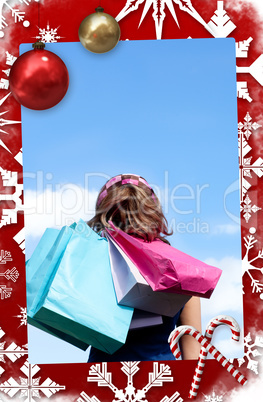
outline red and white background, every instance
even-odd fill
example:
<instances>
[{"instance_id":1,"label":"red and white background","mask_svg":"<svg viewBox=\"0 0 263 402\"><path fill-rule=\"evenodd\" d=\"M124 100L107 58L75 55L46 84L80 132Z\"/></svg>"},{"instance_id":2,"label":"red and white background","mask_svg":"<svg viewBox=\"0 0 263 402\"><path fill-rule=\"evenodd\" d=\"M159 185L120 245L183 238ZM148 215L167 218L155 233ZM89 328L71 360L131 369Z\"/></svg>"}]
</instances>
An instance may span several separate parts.
<instances>
[{"instance_id":1,"label":"red and white background","mask_svg":"<svg viewBox=\"0 0 263 402\"><path fill-rule=\"evenodd\" d=\"M244 332L245 341L243 358L234 359L233 363L249 380L243 387L215 360L207 360L196 400L209 402L230 401L247 401L250 396L256 401L261 400L263 393L263 303L263 177L263 116L261 111L263 95L263 0L233 0L229 1L205 0L100 0L40 0L0 0L0 308L0 401L36 401L40 399L57 401L100 402L108 401L123 402L177 402L187 400L195 368L196 361L153 362L105 363L94 365L85 363L75 364L28 364L25 273L22 161L21 107L13 98L9 88L9 71L19 52L19 44L32 43L39 39L45 42L77 42L79 23L99 5L103 6L104 10L118 20L121 30L121 40L172 39L234 37L236 42L239 153L240 157L241 217L243 272Z\"/></svg>"}]
</instances>

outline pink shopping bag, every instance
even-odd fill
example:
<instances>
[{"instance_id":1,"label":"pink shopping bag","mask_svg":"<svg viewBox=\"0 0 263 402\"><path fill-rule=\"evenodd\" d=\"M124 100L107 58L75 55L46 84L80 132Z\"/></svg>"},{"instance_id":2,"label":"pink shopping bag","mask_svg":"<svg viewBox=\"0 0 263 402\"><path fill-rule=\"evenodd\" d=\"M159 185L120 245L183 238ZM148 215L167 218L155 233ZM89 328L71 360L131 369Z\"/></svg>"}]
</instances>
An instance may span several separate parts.
<instances>
[{"instance_id":1,"label":"pink shopping bag","mask_svg":"<svg viewBox=\"0 0 263 402\"><path fill-rule=\"evenodd\" d=\"M175 293L159 292L154 291L147 282L136 266L120 247L114 242L113 238L106 234L108 241L112 276L118 304L141 310L141 318L138 322L141 326L160 325L159 319L163 320L161 316L167 316L174 317L177 313L186 303L192 296ZM133 319L131 323L130 330L135 323L133 322L135 318L133 314Z\"/></svg>"},{"instance_id":2,"label":"pink shopping bag","mask_svg":"<svg viewBox=\"0 0 263 402\"><path fill-rule=\"evenodd\" d=\"M216 286L220 277L222 270L218 268L208 265L197 259L171 246L159 239L156 239L151 242L147 242L142 239L132 236L115 227L110 221L111 229L106 229L107 233L114 240L136 266L142 275L154 291L162 291L209 298Z\"/></svg>"}]
</instances>

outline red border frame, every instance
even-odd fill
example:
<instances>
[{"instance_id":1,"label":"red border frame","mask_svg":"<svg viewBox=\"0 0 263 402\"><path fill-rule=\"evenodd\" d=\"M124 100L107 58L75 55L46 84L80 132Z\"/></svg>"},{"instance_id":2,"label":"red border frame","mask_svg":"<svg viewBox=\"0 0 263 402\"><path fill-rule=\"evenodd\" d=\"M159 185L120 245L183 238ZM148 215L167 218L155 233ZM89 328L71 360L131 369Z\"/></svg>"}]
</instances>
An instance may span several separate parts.
<instances>
[{"instance_id":1,"label":"red border frame","mask_svg":"<svg viewBox=\"0 0 263 402\"><path fill-rule=\"evenodd\" d=\"M23 214L18 202L16 206L18 211L14 216L15 221L1 227L0 250L12 252L12 260L1 266L11 270L15 266L20 275L16 282L8 281L5 277L1 277L0 284L2 288L0 331L0 340L6 343L0 345L0 397L6 400L18 400L22 387L20 377L28 379L28 383L42 399L51 397L55 400L80 401L111 401L115 398L112 390L106 387L98 387L97 383L87 382L90 368L89 364L27 365L27 337L26 326L22 324L23 314L20 308L26 307L23 243ZM48 24L54 28L59 27L60 41L78 41L78 28L81 21L99 5L98 1L47 0L38 2L31 0L22 0L14 7L24 14L24 21L29 21L29 25L23 21L15 23L7 2L2 7L2 14L7 25L3 30L4 36L0 38L3 49L0 53L1 74L0 79L0 113L6 112L0 119L3 124L0 128L9 134L0 133L1 146L0 151L1 181L0 196L12 192L3 182L10 175L8 184L16 187L15 191L20 192L22 181L22 167L17 156L21 148L21 132L19 124L6 124L1 119L21 121L20 107L9 92L7 71L10 67L7 63L7 52L17 57L20 43L32 43L38 34L38 26L43 28ZM242 247L244 263L257 257L262 248L263 210L250 213L251 217L246 220L244 208L255 205L260 206L263 198L263 187L260 182L263 173L262 146L262 128L253 123L262 124L261 103L263 89L260 83L248 73L237 74L237 81L242 81L249 90L242 93L245 98L238 98L238 104L240 149L244 151L245 140L251 148L247 155L241 152L240 165L241 180L246 184L247 188L241 201ZM253 394L256 384L259 391L261 372L261 364L258 357L251 354L254 349L262 352L263 340L259 338L262 333L262 301L260 292L253 291L251 276L263 284L262 272L253 268L262 268L261 257L245 267L249 269L243 275L244 295L244 333L252 335L245 348L244 362L233 360L236 366L241 365L240 371L248 378L248 384L244 389L214 360L207 361L196 401L212 400L213 395L224 398L218 400L242 400ZM254 3L250 1L241 1L192 0L195 8L205 21L210 21L222 3L226 24L229 19L237 27L226 36L234 37L237 42L248 40L247 52L243 50L243 57L237 57L237 66L250 66L261 55L262 37L262 18ZM196 362L190 361L169 362L173 382L164 382L163 386L150 388L145 397L150 401L179 401L179 396L174 395L177 390L184 401L187 398ZM162 38L212 38L211 34L199 23L177 5L175 0L174 5L180 26L179 30L166 5L165 10L166 15L163 23ZM144 5L143 1L137 8L119 22L122 34L121 40L156 39L155 25L152 15L152 6L138 29ZM153 369L153 362L140 362L138 372L134 378L134 386L138 389L143 388L148 381L148 375ZM127 378L121 370L121 363L108 363L108 372L112 373L113 383L121 389L127 386ZM101 4L107 13L115 17L126 4L126 0L113 1L101 0ZM247 254L245 239L253 235L256 242ZM41 384L50 377L57 385L47 386L45 391ZM3 208L14 208L12 204L2 201L0 205L1 213ZM24 393L33 394L24 383ZM39 387L34 380L40 376ZM18 385L12 387L11 377ZM190 5L190 1L184 1L180 4ZM8 288L12 288L8 296Z\"/></svg>"}]
</instances>

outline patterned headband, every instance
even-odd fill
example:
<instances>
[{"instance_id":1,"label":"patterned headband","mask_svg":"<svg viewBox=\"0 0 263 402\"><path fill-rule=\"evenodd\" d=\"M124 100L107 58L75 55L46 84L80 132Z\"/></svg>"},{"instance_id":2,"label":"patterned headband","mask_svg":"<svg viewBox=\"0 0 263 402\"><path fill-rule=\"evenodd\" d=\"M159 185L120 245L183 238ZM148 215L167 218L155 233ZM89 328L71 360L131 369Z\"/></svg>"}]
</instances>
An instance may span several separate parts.
<instances>
[{"instance_id":1,"label":"patterned headband","mask_svg":"<svg viewBox=\"0 0 263 402\"><path fill-rule=\"evenodd\" d=\"M114 185L116 187L120 187L125 184L132 184L142 188L146 187L151 190L152 194L152 198L156 201L156 198L153 190L144 178L140 176L132 174L121 174L114 177L107 181L105 185L102 188L99 196L97 202L97 207L99 206L102 200L106 197L108 193L108 189Z\"/></svg>"}]
</instances>

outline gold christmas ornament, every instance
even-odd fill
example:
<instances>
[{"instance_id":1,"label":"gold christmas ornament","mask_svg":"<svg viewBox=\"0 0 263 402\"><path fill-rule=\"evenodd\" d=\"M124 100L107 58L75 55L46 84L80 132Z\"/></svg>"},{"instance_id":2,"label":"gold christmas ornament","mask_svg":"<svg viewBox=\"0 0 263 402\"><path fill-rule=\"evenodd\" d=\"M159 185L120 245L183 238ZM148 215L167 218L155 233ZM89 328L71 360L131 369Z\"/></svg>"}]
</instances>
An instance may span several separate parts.
<instances>
[{"instance_id":1,"label":"gold christmas ornament","mask_svg":"<svg viewBox=\"0 0 263 402\"><path fill-rule=\"evenodd\" d=\"M81 22L78 33L81 44L88 50L95 53L104 53L109 51L115 47L119 40L120 36L120 28L118 22L110 15L103 12L105 10L101 7L97 7L95 10L96 12L88 16Z\"/></svg>"}]
</instances>

